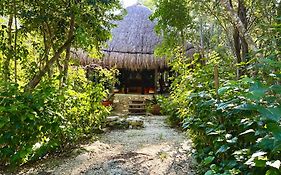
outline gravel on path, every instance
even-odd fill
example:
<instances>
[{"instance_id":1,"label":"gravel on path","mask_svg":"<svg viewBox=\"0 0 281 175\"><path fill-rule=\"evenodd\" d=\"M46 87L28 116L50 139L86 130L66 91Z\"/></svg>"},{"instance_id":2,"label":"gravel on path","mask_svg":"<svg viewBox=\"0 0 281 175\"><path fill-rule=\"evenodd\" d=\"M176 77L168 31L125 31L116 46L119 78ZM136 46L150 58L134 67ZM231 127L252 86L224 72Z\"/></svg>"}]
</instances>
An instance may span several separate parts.
<instances>
[{"instance_id":1,"label":"gravel on path","mask_svg":"<svg viewBox=\"0 0 281 175\"><path fill-rule=\"evenodd\" d=\"M192 149L190 140L188 138L184 133L169 127L165 124L165 116L144 116L144 128L139 129L117 130L113 130L101 135L98 141L85 145L82 145L80 150L84 150L76 156L64 159L54 160L49 160L45 163L36 167L24 170L19 174L56 175L191 175L195 174L191 168L192 161L191 154Z\"/></svg>"}]
</instances>

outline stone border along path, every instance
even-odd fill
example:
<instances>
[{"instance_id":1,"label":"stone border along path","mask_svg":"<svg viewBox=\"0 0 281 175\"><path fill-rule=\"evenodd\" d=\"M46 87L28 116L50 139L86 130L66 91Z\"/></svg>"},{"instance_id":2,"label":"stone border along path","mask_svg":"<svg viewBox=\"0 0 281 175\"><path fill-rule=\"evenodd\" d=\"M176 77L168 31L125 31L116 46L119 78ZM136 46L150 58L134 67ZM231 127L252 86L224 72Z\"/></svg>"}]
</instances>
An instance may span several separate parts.
<instances>
[{"instance_id":1,"label":"stone border along path","mask_svg":"<svg viewBox=\"0 0 281 175\"><path fill-rule=\"evenodd\" d=\"M83 145L81 146L84 151L75 157L62 160L51 165L52 160L44 164L39 168L35 168L26 170L20 174L56 175L191 175L195 174L190 167L192 163L191 153L192 149L190 140L188 140L186 135L169 127L164 123L165 119L165 116L144 116L144 123L145 127L141 129L115 130L102 134L99 140L87 145Z\"/></svg>"}]
</instances>

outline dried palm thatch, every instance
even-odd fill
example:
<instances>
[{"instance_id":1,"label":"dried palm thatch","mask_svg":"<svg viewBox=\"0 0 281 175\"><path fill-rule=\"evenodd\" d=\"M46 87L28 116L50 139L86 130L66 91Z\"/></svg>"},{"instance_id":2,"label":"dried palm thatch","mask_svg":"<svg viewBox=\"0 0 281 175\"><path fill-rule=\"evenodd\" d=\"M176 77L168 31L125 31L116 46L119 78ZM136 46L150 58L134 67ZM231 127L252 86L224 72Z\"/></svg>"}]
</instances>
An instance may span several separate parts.
<instances>
[{"instance_id":1,"label":"dried palm thatch","mask_svg":"<svg viewBox=\"0 0 281 175\"><path fill-rule=\"evenodd\" d=\"M160 43L161 39L154 31L155 22L149 20L149 16L153 13L147 8L140 4L136 4L127 8L127 14L122 21L115 21L117 27L112 30L112 39L107 43L108 47L103 49L104 56L101 60L95 59L91 59L87 53L79 49L75 51L74 57L78 57L82 65L86 65L90 63L94 63L109 67L123 68L132 70L151 69L162 69L167 67L167 61L163 58L154 58L154 50L156 46Z\"/></svg>"},{"instance_id":2,"label":"dried palm thatch","mask_svg":"<svg viewBox=\"0 0 281 175\"><path fill-rule=\"evenodd\" d=\"M136 70L141 69L148 69L163 68L167 66L167 64L164 58L155 58L153 54L156 46L161 40L159 36L154 32L155 22L149 20L149 16L153 13L147 8L140 4L136 4L127 8L127 14L122 21L118 21L117 24L118 27L112 30L113 39L108 44L108 48L104 49L104 53L105 55L103 59L105 64L111 66L115 65L119 68L124 68Z\"/></svg>"},{"instance_id":3,"label":"dried palm thatch","mask_svg":"<svg viewBox=\"0 0 281 175\"><path fill-rule=\"evenodd\" d=\"M107 43L108 47L103 49L104 56L101 60L90 58L87 53L80 49L76 50L74 57L79 58L81 65L87 65L93 63L108 67L115 67L119 69L139 70L146 69L163 69L168 67L168 61L164 58L154 58L154 50L157 45L161 42L161 38L154 32L154 28L156 23L148 19L152 12L149 9L139 3L134 5L127 8L127 14L122 21L115 21L117 27L112 30L112 39ZM187 46L188 51L187 54L192 56L196 52L192 45Z\"/></svg>"}]
</instances>

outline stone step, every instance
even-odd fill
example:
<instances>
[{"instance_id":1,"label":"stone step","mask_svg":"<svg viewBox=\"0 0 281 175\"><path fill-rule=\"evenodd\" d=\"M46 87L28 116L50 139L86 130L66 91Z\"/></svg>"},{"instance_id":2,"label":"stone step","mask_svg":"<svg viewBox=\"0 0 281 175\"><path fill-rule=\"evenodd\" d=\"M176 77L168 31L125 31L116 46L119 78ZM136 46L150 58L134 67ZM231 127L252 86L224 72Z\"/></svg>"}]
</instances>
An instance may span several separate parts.
<instances>
[{"instance_id":1,"label":"stone step","mask_svg":"<svg viewBox=\"0 0 281 175\"><path fill-rule=\"evenodd\" d=\"M144 101L142 100L132 100L130 104L144 104Z\"/></svg>"},{"instance_id":2,"label":"stone step","mask_svg":"<svg viewBox=\"0 0 281 175\"><path fill-rule=\"evenodd\" d=\"M140 107L145 107L145 104L129 104L129 108Z\"/></svg>"},{"instance_id":3,"label":"stone step","mask_svg":"<svg viewBox=\"0 0 281 175\"><path fill-rule=\"evenodd\" d=\"M132 111L138 110L136 111L141 110L145 111L145 108L130 108L127 110Z\"/></svg>"},{"instance_id":4,"label":"stone step","mask_svg":"<svg viewBox=\"0 0 281 175\"><path fill-rule=\"evenodd\" d=\"M129 114L134 115L146 115L145 102L145 101L141 99L139 100L131 100L129 103L128 109L129 113Z\"/></svg>"}]
</instances>

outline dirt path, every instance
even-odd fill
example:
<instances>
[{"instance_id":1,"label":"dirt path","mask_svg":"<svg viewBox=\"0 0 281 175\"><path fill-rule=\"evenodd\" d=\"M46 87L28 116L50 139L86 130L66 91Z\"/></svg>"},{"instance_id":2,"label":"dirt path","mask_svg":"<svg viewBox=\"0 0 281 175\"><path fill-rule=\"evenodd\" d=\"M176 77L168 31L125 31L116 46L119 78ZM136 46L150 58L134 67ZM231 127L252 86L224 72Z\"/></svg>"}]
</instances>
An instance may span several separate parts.
<instances>
[{"instance_id":1,"label":"dirt path","mask_svg":"<svg viewBox=\"0 0 281 175\"><path fill-rule=\"evenodd\" d=\"M141 129L115 130L102 135L99 140L91 144L82 146L83 150L78 156L57 162L48 163L43 165L39 168L34 168L24 172L21 174L59 175L129 175L190 175L194 174L190 167L191 163L191 159L189 156L191 152L190 142L184 134L168 127L164 124L165 116L150 116L145 118L145 127Z\"/></svg>"}]
</instances>

